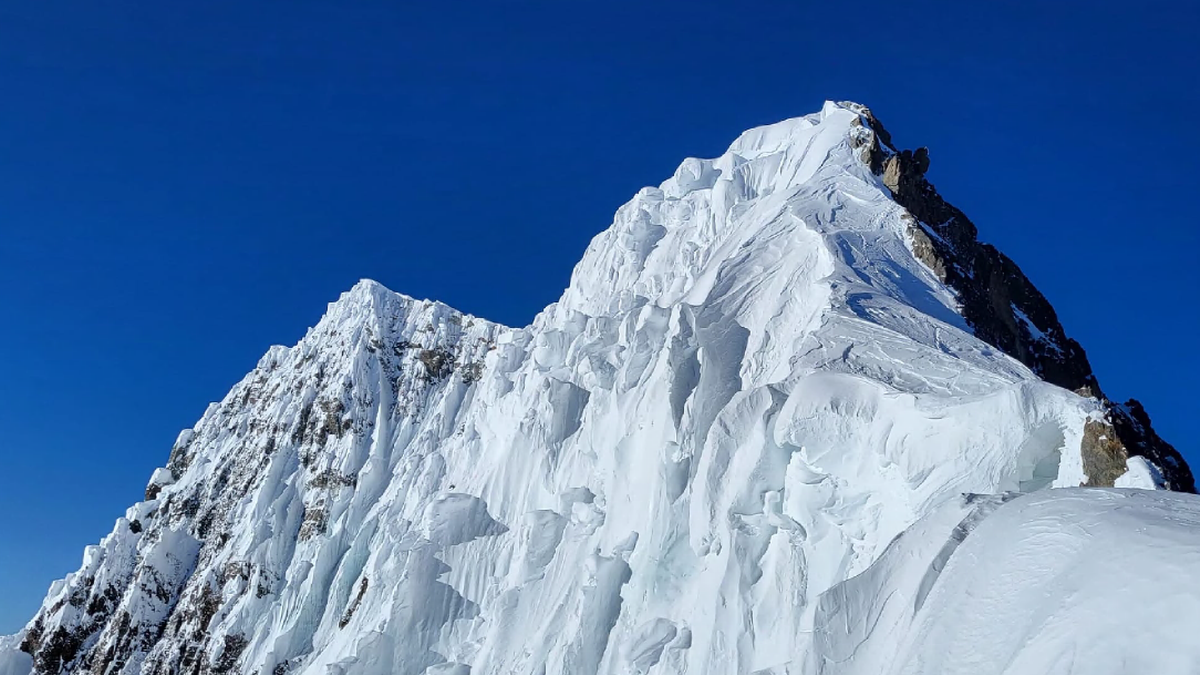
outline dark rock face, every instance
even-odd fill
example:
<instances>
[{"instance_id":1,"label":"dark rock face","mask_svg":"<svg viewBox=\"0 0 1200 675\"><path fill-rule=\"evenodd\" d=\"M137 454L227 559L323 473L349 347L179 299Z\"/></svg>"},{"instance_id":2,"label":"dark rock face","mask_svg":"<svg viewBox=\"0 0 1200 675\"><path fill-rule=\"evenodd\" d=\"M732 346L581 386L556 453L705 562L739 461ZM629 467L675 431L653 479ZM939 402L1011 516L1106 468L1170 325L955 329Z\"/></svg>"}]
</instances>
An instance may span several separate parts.
<instances>
[{"instance_id":1,"label":"dark rock face","mask_svg":"<svg viewBox=\"0 0 1200 675\"><path fill-rule=\"evenodd\" d=\"M925 176L930 164L927 148L898 151L892 144L890 135L867 108L851 104L872 133L856 133L851 140L860 147L863 159L891 191L896 201L911 214L910 232L914 253L959 295L964 317L980 338L1021 361L1045 381L1103 401L1108 411L1108 426L1115 436L1105 441L1105 447L1096 446L1094 469L1104 478L1087 473L1096 484L1111 485L1115 477L1109 464L1119 455L1123 466L1125 454L1145 457L1161 470L1169 489L1195 493L1194 477L1180 453L1153 430L1148 416L1136 399L1119 406L1105 397L1082 347L1066 334L1051 305L1013 261L991 245L978 241L976 227L961 211L943 199ZM1119 444L1120 452L1106 444ZM1093 438L1103 435L1096 429Z\"/></svg>"},{"instance_id":2,"label":"dark rock face","mask_svg":"<svg viewBox=\"0 0 1200 675\"><path fill-rule=\"evenodd\" d=\"M1196 492L1194 481L1190 468L1176 449L1158 435L1152 427L1150 419L1140 402L1135 399L1129 399L1126 403L1119 405L1108 402L1111 418L1119 439L1123 442L1131 455L1144 456L1154 463L1163 473L1170 487L1179 491Z\"/></svg>"}]
</instances>

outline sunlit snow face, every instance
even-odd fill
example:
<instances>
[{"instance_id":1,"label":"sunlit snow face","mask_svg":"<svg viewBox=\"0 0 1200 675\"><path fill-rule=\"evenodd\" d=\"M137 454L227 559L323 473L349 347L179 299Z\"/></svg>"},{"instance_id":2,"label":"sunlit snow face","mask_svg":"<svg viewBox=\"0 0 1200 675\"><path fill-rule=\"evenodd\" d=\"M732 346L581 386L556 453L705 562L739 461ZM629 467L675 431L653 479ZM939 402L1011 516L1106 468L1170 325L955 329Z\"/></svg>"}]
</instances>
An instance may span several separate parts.
<instances>
[{"instance_id":1,"label":"sunlit snow face","mask_svg":"<svg viewBox=\"0 0 1200 675\"><path fill-rule=\"evenodd\" d=\"M562 298L525 329L510 329L364 282L342 297L297 346L273 348L254 371L184 435L147 493L73 575L53 588L31 632L83 636L75 653L34 648L40 657L120 653L125 672L394 673L684 673L785 672L819 654L833 655L810 672L852 672L848 653L864 639L863 655L891 655L902 643L877 640L862 617L926 630L920 607L942 607L927 574L964 521L1003 501L962 496L1082 483L1079 438L1099 404L1040 381L1025 367L973 337L959 313L953 295L908 248L906 215L871 172L850 134L859 113L830 103L820 113L747 132L719 159L685 161L671 180L639 192L592 243ZM29 658L0 643L0 675L28 673Z\"/></svg>"}]
</instances>

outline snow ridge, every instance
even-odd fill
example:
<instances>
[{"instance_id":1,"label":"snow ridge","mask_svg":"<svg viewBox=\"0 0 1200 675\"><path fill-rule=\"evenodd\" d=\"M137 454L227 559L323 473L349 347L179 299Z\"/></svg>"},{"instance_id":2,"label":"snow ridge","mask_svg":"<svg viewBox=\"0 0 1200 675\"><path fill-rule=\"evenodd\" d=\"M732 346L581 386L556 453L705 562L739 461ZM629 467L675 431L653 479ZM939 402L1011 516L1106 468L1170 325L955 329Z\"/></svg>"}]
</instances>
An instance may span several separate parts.
<instances>
[{"instance_id":1,"label":"snow ridge","mask_svg":"<svg viewBox=\"0 0 1200 675\"><path fill-rule=\"evenodd\" d=\"M181 436L146 492L73 574L51 587L43 607L17 639L0 643L0 675L62 672L319 674L856 672L829 654L878 637L848 620L832 621L845 602L868 602L893 584L916 584L927 603L943 602L927 560L956 560L946 529L1006 508L1001 498L964 499L962 494L1028 493L1087 482L1081 451L1086 425L1104 417L1101 402L1046 383L1022 363L976 337L960 311L958 297L914 251L910 218L863 155L862 106L828 103L818 113L747 131L716 160L689 159L661 186L641 190L590 245L563 296L523 329L508 328L362 282L340 298L295 348L273 347L250 374ZM1155 468L1135 457L1123 484L1154 488ZM911 569L890 552L913 545ZM917 619L892 613L894 626Z\"/></svg>"}]
</instances>

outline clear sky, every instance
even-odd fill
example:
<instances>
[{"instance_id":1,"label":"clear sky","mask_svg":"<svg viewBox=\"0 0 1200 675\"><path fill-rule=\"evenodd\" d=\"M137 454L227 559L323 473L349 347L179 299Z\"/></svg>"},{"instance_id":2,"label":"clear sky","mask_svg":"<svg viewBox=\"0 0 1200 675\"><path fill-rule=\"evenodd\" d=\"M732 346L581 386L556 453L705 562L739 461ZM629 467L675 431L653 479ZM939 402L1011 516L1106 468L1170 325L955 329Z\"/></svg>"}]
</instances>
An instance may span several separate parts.
<instances>
[{"instance_id":1,"label":"clear sky","mask_svg":"<svg viewBox=\"0 0 1200 675\"><path fill-rule=\"evenodd\" d=\"M1200 230L1194 198L1200 175L1197 3L772 2L211 2L107 3L64 1L7 3L0 10L0 355L0 633L15 631L34 613L50 581L78 567L84 545L96 542L141 492L177 435L248 371L271 343L294 344L337 295L362 277L508 324L521 325L559 295L586 244L638 188L665 180L685 156L716 156L745 128L815 111L825 99L852 99L871 106L903 147L930 146L932 181L1050 297L1069 333L1083 342L1109 394L1142 398L1161 433L1197 463L1198 324L1191 301L1200 289Z\"/></svg>"}]
</instances>

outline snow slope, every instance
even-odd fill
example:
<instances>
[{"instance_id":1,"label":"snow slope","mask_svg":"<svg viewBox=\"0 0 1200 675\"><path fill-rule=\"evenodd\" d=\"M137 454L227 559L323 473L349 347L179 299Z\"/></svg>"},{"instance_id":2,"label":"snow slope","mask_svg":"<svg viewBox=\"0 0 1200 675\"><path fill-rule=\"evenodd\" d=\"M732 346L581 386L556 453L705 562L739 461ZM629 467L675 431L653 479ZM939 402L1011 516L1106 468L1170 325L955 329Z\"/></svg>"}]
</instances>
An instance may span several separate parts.
<instances>
[{"instance_id":1,"label":"snow slope","mask_svg":"<svg viewBox=\"0 0 1200 675\"><path fill-rule=\"evenodd\" d=\"M80 570L52 586L39 613L19 637L28 655L0 642L0 675L34 672L335 674L860 672L818 658L849 643L813 642L830 614L829 597L858 582L857 602L883 606L887 584L906 582L912 570L887 561L897 535L934 557L969 511L963 496L1075 486L1087 481L1080 449L1085 425L1104 414L1100 402L1045 383L1019 362L973 336L950 290L913 254L907 215L862 157L860 108L829 103L818 113L747 131L719 159L688 159L662 186L641 190L590 245L563 296L523 329L507 328L363 281L341 297L295 348L273 347L254 370L177 442L167 466L155 472L145 495L86 556ZM919 613L893 619L913 634L955 637ZM1122 484L1154 488L1155 469L1136 456ZM951 607L940 587L963 582L948 567L927 601ZM1133 520L1114 519L1114 546Z\"/></svg>"},{"instance_id":2,"label":"snow slope","mask_svg":"<svg viewBox=\"0 0 1200 675\"><path fill-rule=\"evenodd\" d=\"M1200 662L1200 592L1194 581L1200 562L1200 500L1188 495L1140 490L1082 489L1040 491L997 506L1014 495L970 499L944 508L903 534L866 573L830 590L820 598L814 620L817 637L807 672L875 675L928 673L978 675L1031 673L1054 674L1195 673Z\"/></svg>"}]
</instances>

